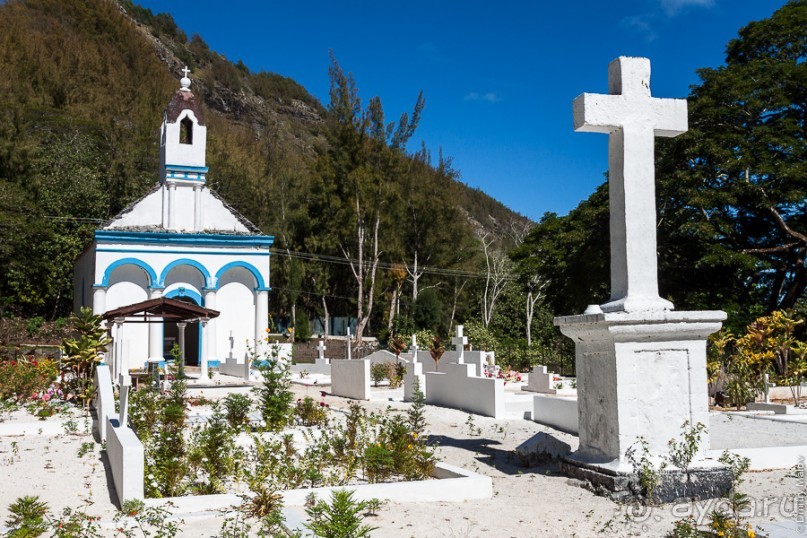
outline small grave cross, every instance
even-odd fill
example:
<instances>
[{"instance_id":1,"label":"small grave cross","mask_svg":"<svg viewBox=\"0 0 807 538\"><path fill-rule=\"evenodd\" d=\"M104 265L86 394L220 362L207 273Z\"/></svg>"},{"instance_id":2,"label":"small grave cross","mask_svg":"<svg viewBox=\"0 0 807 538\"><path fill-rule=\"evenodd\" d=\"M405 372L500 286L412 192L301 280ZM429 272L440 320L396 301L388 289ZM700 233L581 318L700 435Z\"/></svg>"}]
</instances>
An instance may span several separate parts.
<instances>
[{"instance_id":1,"label":"small grave cross","mask_svg":"<svg viewBox=\"0 0 807 538\"><path fill-rule=\"evenodd\" d=\"M463 336L463 326L459 324L456 328L456 336L451 339L451 341L455 348L455 350L459 352L459 358L458 362L462 364L464 357L464 351L468 341L467 337Z\"/></svg>"},{"instance_id":2,"label":"small grave cross","mask_svg":"<svg viewBox=\"0 0 807 538\"><path fill-rule=\"evenodd\" d=\"M352 359L351 354L351 335L350 326L348 325L346 333L347 335L346 344L347 342L347 360L351 360Z\"/></svg>"},{"instance_id":3,"label":"small grave cross","mask_svg":"<svg viewBox=\"0 0 807 538\"><path fill-rule=\"evenodd\" d=\"M625 311L670 310L674 305L658 296L656 233L654 136L674 137L688 131L687 104L686 99L662 99L652 97L649 84L651 71L649 58L620 57L609 63L609 95L584 93L576 98L573 102L575 131L604 133L609 135L609 179L612 299L601 307L604 312Z\"/></svg>"},{"instance_id":4,"label":"small grave cross","mask_svg":"<svg viewBox=\"0 0 807 538\"><path fill-rule=\"evenodd\" d=\"M324 353L326 349L326 346L325 346L323 341L321 339L317 347L318 355L318 359L322 360L326 359Z\"/></svg>"},{"instance_id":5,"label":"small grave cross","mask_svg":"<svg viewBox=\"0 0 807 538\"><path fill-rule=\"evenodd\" d=\"M189 73L190 73L190 69L186 66L181 70L186 78L187 78Z\"/></svg>"}]
</instances>

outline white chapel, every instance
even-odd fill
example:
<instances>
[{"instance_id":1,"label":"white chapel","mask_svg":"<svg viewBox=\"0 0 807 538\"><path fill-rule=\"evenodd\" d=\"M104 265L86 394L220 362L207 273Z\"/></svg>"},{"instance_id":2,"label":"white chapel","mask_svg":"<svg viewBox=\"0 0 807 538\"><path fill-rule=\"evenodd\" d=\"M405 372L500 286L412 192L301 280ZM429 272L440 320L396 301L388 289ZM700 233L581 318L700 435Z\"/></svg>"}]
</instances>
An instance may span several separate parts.
<instances>
[{"instance_id":1,"label":"white chapel","mask_svg":"<svg viewBox=\"0 0 807 538\"><path fill-rule=\"evenodd\" d=\"M263 337L268 326L268 293L270 289L270 249L274 237L264 235L252 224L232 209L206 185L206 125L199 102L190 89L187 67L178 89L166 108L160 133L160 159L159 182L143 197L131 205L94 233L94 241L76 261L74 280L74 307L90 306L96 314L159 297L172 298L221 312L219 316L206 323L182 324L167 322L117 324L113 335L120 372L166 357L183 330L186 364L206 367L230 357L243 361L250 345Z\"/></svg>"}]
</instances>

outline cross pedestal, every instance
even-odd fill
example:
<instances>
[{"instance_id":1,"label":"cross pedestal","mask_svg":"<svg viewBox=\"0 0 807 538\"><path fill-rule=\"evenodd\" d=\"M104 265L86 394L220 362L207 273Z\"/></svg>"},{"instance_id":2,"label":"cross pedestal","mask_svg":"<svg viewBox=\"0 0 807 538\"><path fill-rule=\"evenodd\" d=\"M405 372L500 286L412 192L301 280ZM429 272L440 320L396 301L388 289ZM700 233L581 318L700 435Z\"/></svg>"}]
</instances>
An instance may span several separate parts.
<instances>
[{"instance_id":1,"label":"cross pedestal","mask_svg":"<svg viewBox=\"0 0 807 538\"><path fill-rule=\"evenodd\" d=\"M563 471L594 484L597 490L610 490L613 498L624 500L636 491L636 471L626 454L641 438L646 441L652 459L668 456L670 439L681 440L683 423L709 425L706 362L706 342L708 335L719 330L726 313L718 311L674 312L672 303L659 297L657 275L655 189L654 184L654 136L675 136L687 131L687 105L685 100L652 98L649 90L650 64L648 59L621 57L609 64L609 95L583 94L574 100L575 130L609 134L609 173L612 295L609 303L590 306L583 315L555 318L555 325L575 342L580 448L561 463ZM708 434L702 437L698 456L689 477L673 469L665 473L656 500L669 501L682 497L707 498L722 495L730 485L730 476L724 468L701 459L709 445Z\"/></svg>"}]
</instances>

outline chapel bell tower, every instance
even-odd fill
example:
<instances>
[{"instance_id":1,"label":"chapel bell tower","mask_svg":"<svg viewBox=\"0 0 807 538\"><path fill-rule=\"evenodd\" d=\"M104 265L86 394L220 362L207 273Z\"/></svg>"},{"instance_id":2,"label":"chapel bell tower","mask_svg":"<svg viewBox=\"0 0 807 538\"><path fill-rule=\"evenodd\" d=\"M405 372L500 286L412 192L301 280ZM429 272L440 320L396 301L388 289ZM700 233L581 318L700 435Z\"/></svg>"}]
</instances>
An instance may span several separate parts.
<instances>
[{"instance_id":1,"label":"chapel bell tower","mask_svg":"<svg viewBox=\"0 0 807 538\"><path fill-rule=\"evenodd\" d=\"M183 71L184 75L180 82L181 88L174 95L166 108L160 135L160 180L163 193L163 228L174 231L201 231L202 215L201 193L205 186L207 169L206 164L206 126L199 102L190 90L191 81L188 77L189 70L187 66Z\"/></svg>"}]
</instances>

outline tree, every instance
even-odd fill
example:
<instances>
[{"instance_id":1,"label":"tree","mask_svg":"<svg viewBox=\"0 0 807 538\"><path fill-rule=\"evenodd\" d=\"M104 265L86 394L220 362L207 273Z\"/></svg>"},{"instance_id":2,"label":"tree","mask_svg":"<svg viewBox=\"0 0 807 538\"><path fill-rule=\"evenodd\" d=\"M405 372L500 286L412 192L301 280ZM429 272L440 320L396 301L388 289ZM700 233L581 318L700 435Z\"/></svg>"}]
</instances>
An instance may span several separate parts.
<instances>
[{"instance_id":1,"label":"tree","mask_svg":"<svg viewBox=\"0 0 807 538\"><path fill-rule=\"evenodd\" d=\"M807 159L807 117L804 113L807 99L807 1L797 0L785 5L768 19L749 24L728 45L725 66L698 70L703 83L693 88L690 98L690 132L662 146L660 154L660 186L662 215L670 220L668 226L663 222L665 239L685 243L706 242L683 258L702 274L715 266L724 268L722 280L742 282L744 289L732 291L747 305L759 300L766 311L792 307L803 296L807 281L805 258L807 254L807 175L804 170ZM720 280L702 279L722 290L726 289Z\"/></svg>"},{"instance_id":2,"label":"tree","mask_svg":"<svg viewBox=\"0 0 807 538\"><path fill-rule=\"evenodd\" d=\"M393 328L394 321L400 310L400 299L402 287L406 279L407 272L405 267L401 265L395 265L388 271L390 279L391 279L394 285L392 292L392 297L390 301L390 305L387 330L391 332Z\"/></svg>"},{"instance_id":3,"label":"tree","mask_svg":"<svg viewBox=\"0 0 807 538\"><path fill-rule=\"evenodd\" d=\"M488 232L479 236L485 258L486 266L486 275L483 295L482 300L483 322L486 327L490 324L498 299L504 291L511 278L512 270L512 264L508 256L496 250L494 245L495 241Z\"/></svg>"},{"instance_id":4,"label":"tree","mask_svg":"<svg viewBox=\"0 0 807 538\"><path fill-rule=\"evenodd\" d=\"M339 197L345 203L336 209L336 225L341 225L343 229L353 230L354 237L339 237L339 250L344 257L356 282L357 318L356 340L360 341L372 314L375 298L378 265L381 257L381 226L398 177L405 172L405 145L417 127L424 104L421 92L410 117L404 113L399 121L386 124L380 98L370 99L367 109L363 112L354 79L342 70L334 57L329 71L331 81L329 113L334 126L331 136L331 148L322 169L326 178L332 179Z\"/></svg>"},{"instance_id":5,"label":"tree","mask_svg":"<svg viewBox=\"0 0 807 538\"><path fill-rule=\"evenodd\" d=\"M434 289L426 289L418 297L415 303L413 318L417 329L427 329L434 330L440 322L442 314L442 306L439 297Z\"/></svg>"},{"instance_id":6,"label":"tree","mask_svg":"<svg viewBox=\"0 0 807 538\"><path fill-rule=\"evenodd\" d=\"M551 310L559 315L582 313L588 304L603 302L608 298L609 260L609 216L607 183L605 183L566 216L560 217L553 213L545 214L537 226L530 231L522 245L515 249L511 254L521 275L535 275L546 284L544 289L545 299Z\"/></svg>"}]
</instances>

